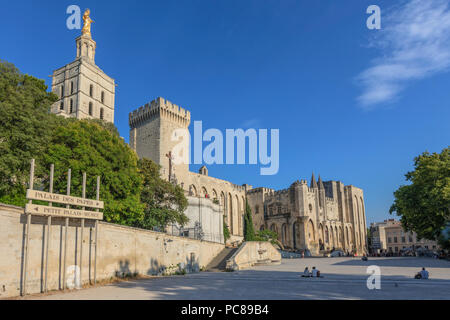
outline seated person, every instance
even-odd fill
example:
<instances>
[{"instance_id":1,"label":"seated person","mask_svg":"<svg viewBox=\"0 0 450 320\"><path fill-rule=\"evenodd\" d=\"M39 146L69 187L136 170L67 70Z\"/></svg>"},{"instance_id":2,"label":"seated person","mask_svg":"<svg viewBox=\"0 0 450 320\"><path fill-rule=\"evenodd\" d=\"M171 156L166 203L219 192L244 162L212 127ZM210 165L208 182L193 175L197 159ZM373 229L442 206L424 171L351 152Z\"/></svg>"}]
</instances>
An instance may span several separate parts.
<instances>
[{"instance_id":1,"label":"seated person","mask_svg":"<svg viewBox=\"0 0 450 320\"><path fill-rule=\"evenodd\" d=\"M429 278L429 274L428 271L425 270L425 268L422 268L422 271L420 272L421 276L421 279L427 279Z\"/></svg>"},{"instance_id":2,"label":"seated person","mask_svg":"<svg viewBox=\"0 0 450 320\"><path fill-rule=\"evenodd\" d=\"M315 265L312 269L312 277L318 277L318 272L319 272L315 267Z\"/></svg>"},{"instance_id":3,"label":"seated person","mask_svg":"<svg viewBox=\"0 0 450 320\"><path fill-rule=\"evenodd\" d=\"M310 268L306 267L303 273L302 277L311 277L311 275L309 271L309 269Z\"/></svg>"}]
</instances>

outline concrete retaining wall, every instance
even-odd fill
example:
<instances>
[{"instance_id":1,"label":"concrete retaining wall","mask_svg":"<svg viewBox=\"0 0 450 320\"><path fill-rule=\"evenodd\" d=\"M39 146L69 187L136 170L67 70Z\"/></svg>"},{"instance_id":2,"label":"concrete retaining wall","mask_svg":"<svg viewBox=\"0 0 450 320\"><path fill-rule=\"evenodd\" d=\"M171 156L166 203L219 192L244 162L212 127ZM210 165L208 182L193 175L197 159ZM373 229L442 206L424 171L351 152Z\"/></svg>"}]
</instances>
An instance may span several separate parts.
<instances>
[{"instance_id":1,"label":"concrete retaining wall","mask_svg":"<svg viewBox=\"0 0 450 320\"><path fill-rule=\"evenodd\" d=\"M205 266L224 248L223 244L184 238L151 231L100 222L98 232L97 265L97 280L109 279L118 275L138 273L144 275L156 275L162 273L170 267L182 263L187 267L188 271L196 271ZM21 291L21 280L23 265L23 257L25 238L26 217L22 208L0 204L0 298L18 296ZM83 245L82 283L86 283L94 277L94 245L95 235L93 222L86 219L83 239L81 239L81 229L80 220L70 219L68 232L66 268L73 265L79 265L81 240ZM47 217L33 216L31 220L27 287L27 293L38 293L44 289L45 241L47 235ZM64 245L64 218L53 218L52 223L48 267L48 290L56 290L62 288Z\"/></svg>"},{"instance_id":2,"label":"concrete retaining wall","mask_svg":"<svg viewBox=\"0 0 450 320\"><path fill-rule=\"evenodd\" d=\"M251 241L249 242L245 242L235 253L227 262L227 269L232 270L241 270L252 266L258 264L277 264L281 263L281 253L269 242Z\"/></svg>"}]
</instances>

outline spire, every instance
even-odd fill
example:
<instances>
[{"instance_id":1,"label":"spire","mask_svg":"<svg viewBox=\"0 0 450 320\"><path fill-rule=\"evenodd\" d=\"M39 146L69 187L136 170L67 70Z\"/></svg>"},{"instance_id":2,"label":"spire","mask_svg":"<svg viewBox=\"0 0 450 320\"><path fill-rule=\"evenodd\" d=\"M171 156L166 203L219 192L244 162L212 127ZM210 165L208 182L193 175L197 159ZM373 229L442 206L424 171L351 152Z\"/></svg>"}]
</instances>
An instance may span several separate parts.
<instances>
[{"instance_id":1,"label":"spire","mask_svg":"<svg viewBox=\"0 0 450 320\"><path fill-rule=\"evenodd\" d=\"M82 30L82 34L76 40L77 55L77 59L80 58L86 58L92 62L96 63L95 62L96 42L92 39L91 30L91 25L94 21L90 17L90 11L88 8L83 15L84 24Z\"/></svg>"},{"instance_id":2,"label":"spire","mask_svg":"<svg viewBox=\"0 0 450 320\"><path fill-rule=\"evenodd\" d=\"M324 189L323 181L322 180L320 176L320 174L318 180L318 185L319 189Z\"/></svg>"},{"instance_id":3,"label":"spire","mask_svg":"<svg viewBox=\"0 0 450 320\"><path fill-rule=\"evenodd\" d=\"M311 181L310 186L312 188L316 188L318 187L317 183L315 179L314 173L312 173Z\"/></svg>"}]
</instances>

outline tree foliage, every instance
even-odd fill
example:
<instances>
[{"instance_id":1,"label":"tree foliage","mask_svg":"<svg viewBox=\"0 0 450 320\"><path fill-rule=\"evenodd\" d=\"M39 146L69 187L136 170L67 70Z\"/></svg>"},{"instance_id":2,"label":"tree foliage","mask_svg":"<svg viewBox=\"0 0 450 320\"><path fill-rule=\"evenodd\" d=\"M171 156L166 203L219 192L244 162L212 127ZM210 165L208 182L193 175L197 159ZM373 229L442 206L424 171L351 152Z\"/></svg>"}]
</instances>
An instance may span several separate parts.
<instances>
[{"instance_id":1,"label":"tree foliage","mask_svg":"<svg viewBox=\"0 0 450 320\"><path fill-rule=\"evenodd\" d=\"M390 213L395 213L401 217L401 222L405 231L412 231L416 232L418 237L433 240L437 240L440 236L442 231L450 220L450 148L445 148L440 154L436 153L432 154L425 152L414 159L414 170L406 174L406 180L412 182L408 185L401 186L394 194L395 200L390 209Z\"/></svg>"},{"instance_id":2,"label":"tree foliage","mask_svg":"<svg viewBox=\"0 0 450 320\"><path fill-rule=\"evenodd\" d=\"M278 235L276 232L266 229L258 231L254 239L256 241L268 241L275 245L278 245Z\"/></svg>"},{"instance_id":3,"label":"tree foliage","mask_svg":"<svg viewBox=\"0 0 450 320\"><path fill-rule=\"evenodd\" d=\"M144 205L144 218L139 222L138 226L148 229L156 228L163 230L168 224L175 223L180 225L184 225L188 222L188 218L184 213L188 203L183 190L180 186L175 185L161 178L160 173L160 166L150 160L144 158L139 160L139 172L143 180L143 188L141 194L141 200Z\"/></svg>"},{"instance_id":4,"label":"tree foliage","mask_svg":"<svg viewBox=\"0 0 450 320\"><path fill-rule=\"evenodd\" d=\"M51 163L55 165L55 172L54 191L62 194L66 193L68 167L72 170L71 189L71 194L81 196L82 184L82 173L87 172L87 188L86 197L95 199L96 191L96 177L101 176L100 198L105 202L104 217L105 221L115 223L127 225L136 225L143 217L143 207L140 202L140 193L142 189L142 181L137 169L137 156L122 139L119 135L106 129L96 121L88 120L65 119L65 125L57 127L53 132L41 165L48 169ZM46 178L43 183L49 184Z\"/></svg>"},{"instance_id":5,"label":"tree foliage","mask_svg":"<svg viewBox=\"0 0 450 320\"><path fill-rule=\"evenodd\" d=\"M229 238L230 240L231 234L229 228L225 220L225 215L223 218L223 229L224 239L225 243Z\"/></svg>"},{"instance_id":6,"label":"tree foliage","mask_svg":"<svg viewBox=\"0 0 450 320\"><path fill-rule=\"evenodd\" d=\"M47 88L44 81L22 73L12 64L0 60L0 201L17 205L25 205L24 197L28 182L31 158L39 158L44 154L50 139L50 133L60 121L55 115L49 113L49 109L52 103L58 99L53 93L46 92ZM40 173L38 167L36 174Z\"/></svg>"},{"instance_id":7,"label":"tree foliage","mask_svg":"<svg viewBox=\"0 0 450 320\"><path fill-rule=\"evenodd\" d=\"M246 205L244 217L244 237L245 241L254 241L255 239L255 234L252 217L252 214L250 206L246 200Z\"/></svg>"}]
</instances>

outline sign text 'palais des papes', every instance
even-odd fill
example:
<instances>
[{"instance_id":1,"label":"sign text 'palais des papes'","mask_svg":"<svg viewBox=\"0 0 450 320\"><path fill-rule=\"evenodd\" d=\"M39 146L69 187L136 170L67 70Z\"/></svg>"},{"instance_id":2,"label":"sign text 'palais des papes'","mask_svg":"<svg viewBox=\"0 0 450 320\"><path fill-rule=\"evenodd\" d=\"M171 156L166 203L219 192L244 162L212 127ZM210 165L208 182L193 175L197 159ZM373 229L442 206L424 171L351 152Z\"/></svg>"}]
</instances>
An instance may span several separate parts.
<instances>
[{"instance_id":1,"label":"sign text 'palais des papes'","mask_svg":"<svg viewBox=\"0 0 450 320\"><path fill-rule=\"evenodd\" d=\"M51 216L55 216L73 218L80 218L102 220L103 218L103 213L96 211L81 210L48 206L31 204L26 204L25 211L27 214ZM29 200L38 200L69 205L74 205L99 209L103 209L104 205L103 201L89 199L65 195L56 194L52 193L28 189L26 197Z\"/></svg>"}]
</instances>

